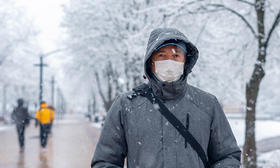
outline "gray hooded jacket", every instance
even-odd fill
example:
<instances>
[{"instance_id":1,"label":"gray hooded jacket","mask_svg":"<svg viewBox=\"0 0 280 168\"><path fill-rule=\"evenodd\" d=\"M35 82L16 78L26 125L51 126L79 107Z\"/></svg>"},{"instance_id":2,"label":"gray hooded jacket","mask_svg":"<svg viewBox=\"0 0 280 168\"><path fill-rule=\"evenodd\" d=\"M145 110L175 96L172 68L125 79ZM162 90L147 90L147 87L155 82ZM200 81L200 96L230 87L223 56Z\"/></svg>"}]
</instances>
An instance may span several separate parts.
<instances>
[{"instance_id":1,"label":"gray hooded jacket","mask_svg":"<svg viewBox=\"0 0 280 168\"><path fill-rule=\"evenodd\" d=\"M156 29L151 33L145 58L145 73L149 80L149 84L156 96L163 100L167 108L183 123L188 124L188 130L196 139L202 147L207 155L212 168L236 168L240 167L240 158L241 152L237 144L229 124L219 103L215 96L187 84L187 76L196 62L198 57L198 50L182 33L175 29ZM197 153L191 146L185 143L185 140L173 126L162 116L158 110L146 97L138 96L134 98L129 97L134 93L130 92L117 97L108 113L107 117L98 142L91 166L93 168L119 168L124 167L124 161L126 157L128 168L203 168L204 166ZM186 60L184 75L177 81L169 83L159 81L152 73L150 67L150 60L152 55L156 48L168 40L183 41L186 45L187 49Z\"/></svg>"}]
</instances>

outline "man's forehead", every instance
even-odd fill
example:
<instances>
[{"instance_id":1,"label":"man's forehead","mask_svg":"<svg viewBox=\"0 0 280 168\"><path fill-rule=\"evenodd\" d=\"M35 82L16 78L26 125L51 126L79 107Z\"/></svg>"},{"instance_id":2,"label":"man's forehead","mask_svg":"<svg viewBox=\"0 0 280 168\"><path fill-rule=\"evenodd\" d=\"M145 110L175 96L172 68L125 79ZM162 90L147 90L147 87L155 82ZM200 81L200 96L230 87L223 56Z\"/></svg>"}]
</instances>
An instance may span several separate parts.
<instances>
[{"instance_id":1,"label":"man's forehead","mask_svg":"<svg viewBox=\"0 0 280 168\"><path fill-rule=\"evenodd\" d=\"M173 52L184 52L184 50L177 46L173 45L169 45L167 46L166 46L158 50L157 52L166 52L170 50Z\"/></svg>"}]
</instances>

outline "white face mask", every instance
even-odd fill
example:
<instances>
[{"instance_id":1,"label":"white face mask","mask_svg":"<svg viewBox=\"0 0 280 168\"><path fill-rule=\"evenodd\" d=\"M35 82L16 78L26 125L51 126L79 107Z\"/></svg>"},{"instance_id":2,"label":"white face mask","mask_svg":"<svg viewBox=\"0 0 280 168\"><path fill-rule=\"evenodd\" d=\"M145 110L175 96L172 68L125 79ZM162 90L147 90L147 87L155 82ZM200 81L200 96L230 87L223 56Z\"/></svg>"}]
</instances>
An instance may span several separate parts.
<instances>
[{"instance_id":1,"label":"white face mask","mask_svg":"<svg viewBox=\"0 0 280 168\"><path fill-rule=\"evenodd\" d=\"M183 74L184 68L184 62L180 62L171 60L164 60L162 61L155 61L155 73L156 77L162 81L172 82L178 80L181 76Z\"/></svg>"}]
</instances>

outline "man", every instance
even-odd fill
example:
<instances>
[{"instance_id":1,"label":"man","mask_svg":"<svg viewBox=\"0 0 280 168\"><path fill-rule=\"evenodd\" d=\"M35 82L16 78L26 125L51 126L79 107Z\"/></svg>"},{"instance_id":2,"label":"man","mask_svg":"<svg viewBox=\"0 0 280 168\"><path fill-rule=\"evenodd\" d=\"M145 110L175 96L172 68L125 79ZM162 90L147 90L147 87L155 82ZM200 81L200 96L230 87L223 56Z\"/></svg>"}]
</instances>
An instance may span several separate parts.
<instances>
[{"instance_id":1,"label":"man","mask_svg":"<svg viewBox=\"0 0 280 168\"><path fill-rule=\"evenodd\" d=\"M182 33L175 29L163 28L152 31L148 42L144 65L145 74L149 81L148 85L142 85L134 89L134 92L130 92L120 96L116 99L108 113L103 129L100 136L92 162L91 167L96 168L123 167L125 158L127 160L127 168L200 168L204 167L219 168L239 168L241 152L237 144L229 124L221 107L216 97L193 86L187 84L187 78L198 58L198 50Z\"/></svg>"},{"instance_id":2,"label":"man","mask_svg":"<svg viewBox=\"0 0 280 168\"><path fill-rule=\"evenodd\" d=\"M24 100L20 98L20 99L17 100L17 106L13 111L11 115L12 120L14 120L16 124L17 131L19 143L20 148L20 152L23 152L24 150L24 140L25 126L29 124L29 121L31 118L28 112L28 109L22 105L24 105Z\"/></svg>"},{"instance_id":3,"label":"man","mask_svg":"<svg viewBox=\"0 0 280 168\"><path fill-rule=\"evenodd\" d=\"M40 104L40 109L36 112L35 117L37 120L36 124L37 123L39 122L40 126L40 137L41 147L44 149L46 147L48 138L48 135L50 124L53 120L54 119L54 115L52 111L49 109L48 108L46 102L42 101Z\"/></svg>"}]
</instances>

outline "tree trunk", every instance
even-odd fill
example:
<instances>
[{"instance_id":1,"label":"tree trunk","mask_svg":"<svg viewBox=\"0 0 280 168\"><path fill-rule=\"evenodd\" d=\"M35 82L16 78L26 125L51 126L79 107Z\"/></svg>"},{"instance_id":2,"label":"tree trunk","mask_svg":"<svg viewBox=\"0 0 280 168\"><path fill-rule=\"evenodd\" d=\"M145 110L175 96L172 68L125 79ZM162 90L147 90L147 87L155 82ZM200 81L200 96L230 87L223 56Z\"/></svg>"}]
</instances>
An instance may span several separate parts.
<instances>
[{"instance_id":1,"label":"tree trunk","mask_svg":"<svg viewBox=\"0 0 280 168\"><path fill-rule=\"evenodd\" d=\"M122 90L118 81L119 77L119 75L117 71L113 68L111 61L109 61L105 68L102 72L103 79L105 79L106 83L106 90L105 87L102 87L101 81L99 77L99 75L97 71L95 71L96 85L97 83L98 92L103 102L106 112L108 112L116 97L118 93L122 91Z\"/></svg>"},{"instance_id":2,"label":"tree trunk","mask_svg":"<svg viewBox=\"0 0 280 168\"><path fill-rule=\"evenodd\" d=\"M265 43L265 35L264 18L265 10L264 6L265 4L265 0L256 0L255 5L256 12L257 16L257 21L258 35L257 33L258 41L258 57L251 77L249 82L246 86L246 122L245 139L245 143L243 147L243 163L246 168L257 168L257 156L255 134L255 129L256 109L256 105L260 84L265 74L263 67L265 63L267 45Z\"/></svg>"},{"instance_id":3,"label":"tree trunk","mask_svg":"<svg viewBox=\"0 0 280 168\"><path fill-rule=\"evenodd\" d=\"M256 103L258 95L260 83L264 76L264 71L261 65L256 64L250 81L246 86L246 121L245 140L245 144L243 148L243 158L244 166L247 168L257 168L256 144L255 137L255 129L256 109Z\"/></svg>"}]
</instances>

